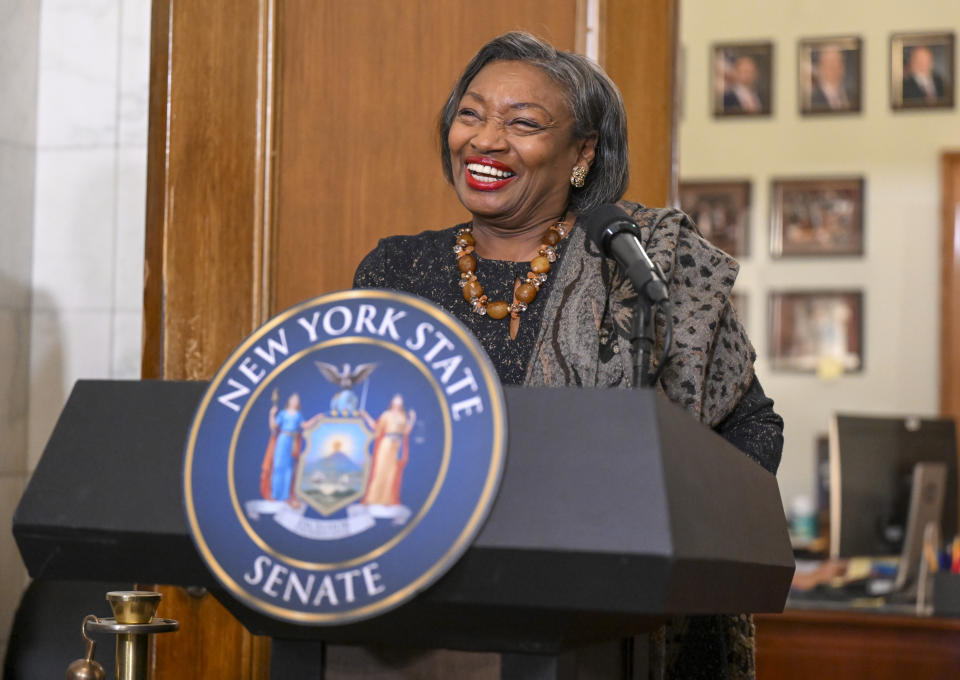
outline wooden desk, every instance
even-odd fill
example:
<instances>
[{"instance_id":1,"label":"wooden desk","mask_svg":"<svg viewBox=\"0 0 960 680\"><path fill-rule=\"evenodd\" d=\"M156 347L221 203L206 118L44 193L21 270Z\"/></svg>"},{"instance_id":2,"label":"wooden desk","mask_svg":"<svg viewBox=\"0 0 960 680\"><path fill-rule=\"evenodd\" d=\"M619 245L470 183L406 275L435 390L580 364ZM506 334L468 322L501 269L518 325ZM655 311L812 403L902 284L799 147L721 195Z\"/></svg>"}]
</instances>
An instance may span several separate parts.
<instances>
[{"instance_id":1,"label":"wooden desk","mask_svg":"<svg viewBox=\"0 0 960 680\"><path fill-rule=\"evenodd\" d=\"M756 615L757 680L847 680L865 678L872 680L935 679L960 677L960 619L928 618L860 611L832 611L792 609L778 615Z\"/></svg>"}]
</instances>

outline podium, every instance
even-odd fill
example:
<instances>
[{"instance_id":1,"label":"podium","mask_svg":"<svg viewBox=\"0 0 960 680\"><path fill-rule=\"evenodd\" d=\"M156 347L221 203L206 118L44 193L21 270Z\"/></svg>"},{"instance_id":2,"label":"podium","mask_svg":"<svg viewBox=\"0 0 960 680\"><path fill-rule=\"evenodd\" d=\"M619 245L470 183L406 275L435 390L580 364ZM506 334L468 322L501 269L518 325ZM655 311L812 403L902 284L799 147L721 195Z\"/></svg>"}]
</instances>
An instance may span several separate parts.
<instances>
[{"instance_id":1,"label":"podium","mask_svg":"<svg viewBox=\"0 0 960 680\"><path fill-rule=\"evenodd\" d=\"M322 644L344 644L505 652L502 677L559 677L558 655L583 645L645 633L673 615L782 611L795 566L775 477L654 391L523 388L504 388L510 422L508 455L499 494L487 521L471 548L438 582L410 602L379 617L338 627L306 627L278 621L238 604L220 588L199 557L189 535L183 510L181 474L185 436L207 383L152 381L78 381L14 515L14 536L32 578L121 581L207 587L252 633L274 637L272 677L322 677Z\"/></svg>"}]
</instances>

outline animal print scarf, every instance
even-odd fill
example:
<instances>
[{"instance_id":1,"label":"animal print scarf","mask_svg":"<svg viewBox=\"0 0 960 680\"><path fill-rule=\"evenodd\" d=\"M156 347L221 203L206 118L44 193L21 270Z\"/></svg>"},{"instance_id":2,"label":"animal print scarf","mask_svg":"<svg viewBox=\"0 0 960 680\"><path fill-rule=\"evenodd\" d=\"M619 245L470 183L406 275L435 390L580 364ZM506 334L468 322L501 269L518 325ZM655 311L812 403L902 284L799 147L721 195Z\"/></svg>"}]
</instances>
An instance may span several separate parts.
<instances>
[{"instance_id":1,"label":"animal print scarf","mask_svg":"<svg viewBox=\"0 0 960 680\"><path fill-rule=\"evenodd\" d=\"M651 260L662 268L669 287L674 329L672 354L661 381L666 396L706 424L714 427L730 412L752 382L755 353L728 300L739 268L734 259L707 243L684 213L667 209L649 209L634 203L620 202L621 206L640 227L642 243ZM636 294L630 282L622 278L613 262L601 256L580 227L574 229L544 311L544 317L524 383L531 386L631 387L632 378L630 335ZM663 318L657 321L657 355L664 340ZM597 333L583 332L592 327Z\"/></svg>"}]
</instances>

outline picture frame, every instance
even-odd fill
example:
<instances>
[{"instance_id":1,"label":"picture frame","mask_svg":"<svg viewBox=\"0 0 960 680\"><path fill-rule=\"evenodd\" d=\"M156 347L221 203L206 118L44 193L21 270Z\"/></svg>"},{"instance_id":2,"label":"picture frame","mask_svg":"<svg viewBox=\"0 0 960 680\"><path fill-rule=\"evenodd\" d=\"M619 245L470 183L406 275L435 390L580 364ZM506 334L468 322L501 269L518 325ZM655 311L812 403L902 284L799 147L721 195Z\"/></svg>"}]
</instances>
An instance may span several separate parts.
<instances>
[{"instance_id":1,"label":"picture frame","mask_svg":"<svg viewBox=\"0 0 960 680\"><path fill-rule=\"evenodd\" d=\"M772 42L744 42L740 43L719 43L713 45L710 53L711 93L712 110L715 117L734 117L769 116L772 112L773 89L774 47Z\"/></svg>"},{"instance_id":2,"label":"picture frame","mask_svg":"<svg viewBox=\"0 0 960 680\"><path fill-rule=\"evenodd\" d=\"M932 32L893 33L890 40L890 97L892 110L952 109L955 105L955 33L946 31Z\"/></svg>"},{"instance_id":3,"label":"picture frame","mask_svg":"<svg viewBox=\"0 0 960 680\"><path fill-rule=\"evenodd\" d=\"M864 252L864 208L865 180L861 177L826 177L817 178L773 179L771 190L770 253L775 258L798 256L862 256Z\"/></svg>"},{"instance_id":4,"label":"picture frame","mask_svg":"<svg viewBox=\"0 0 960 680\"><path fill-rule=\"evenodd\" d=\"M769 357L773 370L819 374L822 378L834 378L845 374L862 372L864 368L864 293L859 290L829 290L825 291L789 291L771 292L769 298Z\"/></svg>"},{"instance_id":5,"label":"picture frame","mask_svg":"<svg viewBox=\"0 0 960 680\"><path fill-rule=\"evenodd\" d=\"M714 245L733 257L741 257L748 256L750 251L750 222L751 184L749 180L699 180L697 181L680 181L678 189L679 204L682 210L691 217L703 236Z\"/></svg>"},{"instance_id":6,"label":"picture frame","mask_svg":"<svg viewBox=\"0 0 960 680\"><path fill-rule=\"evenodd\" d=\"M829 37L801 39L798 44L798 98L801 115L814 115L860 113L862 104L862 40L856 36Z\"/></svg>"}]
</instances>

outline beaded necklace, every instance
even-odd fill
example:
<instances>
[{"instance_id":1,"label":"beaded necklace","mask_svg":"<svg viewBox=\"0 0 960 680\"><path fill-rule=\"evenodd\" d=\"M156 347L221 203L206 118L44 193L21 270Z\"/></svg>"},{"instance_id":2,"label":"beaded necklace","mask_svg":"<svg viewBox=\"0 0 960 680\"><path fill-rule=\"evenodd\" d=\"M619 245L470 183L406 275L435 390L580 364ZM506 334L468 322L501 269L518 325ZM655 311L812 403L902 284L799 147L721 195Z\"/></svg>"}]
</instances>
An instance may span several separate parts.
<instances>
[{"instance_id":1,"label":"beaded necklace","mask_svg":"<svg viewBox=\"0 0 960 680\"><path fill-rule=\"evenodd\" d=\"M475 250L475 240L472 234L472 225L461 228L457 231L455 244L453 248L461 274L459 283L464 299L471 305L474 312L480 315L487 315L494 319L501 319L509 315L516 319L536 297L541 285L546 281L552 264L557 258L555 247L569 233L563 220L559 219L546 230L537 256L531 260L525 281L515 288L513 303L508 303L502 300L489 301L476 277L477 258L472 254Z\"/></svg>"}]
</instances>

